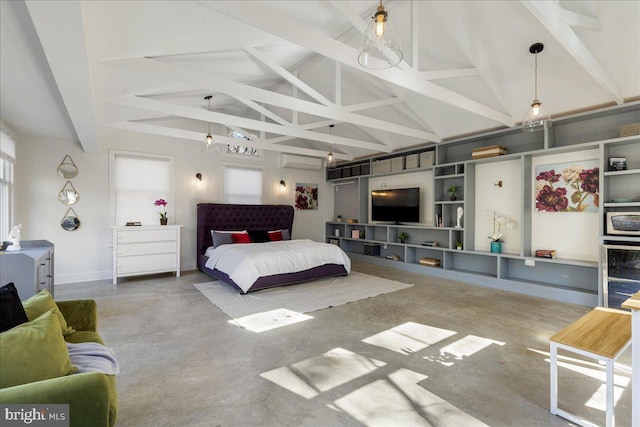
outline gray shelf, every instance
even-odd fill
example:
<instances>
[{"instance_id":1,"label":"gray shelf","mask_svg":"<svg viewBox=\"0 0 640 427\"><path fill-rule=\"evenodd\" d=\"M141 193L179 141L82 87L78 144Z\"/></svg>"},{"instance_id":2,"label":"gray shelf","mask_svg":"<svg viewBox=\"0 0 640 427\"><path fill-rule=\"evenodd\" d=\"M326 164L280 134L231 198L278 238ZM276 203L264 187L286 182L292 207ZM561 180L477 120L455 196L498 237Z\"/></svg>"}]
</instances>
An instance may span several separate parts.
<instances>
[{"instance_id":1,"label":"gray shelf","mask_svg":"<svg viewBox=\"0 0 640 427\"><path fill-rule=\"evenodd\" d=\"M340 228L341 236L337 241L353 259L403 270L573 303L593 306L598 304L602 277L600 263L589 260L537 258L531 255L533 214L532 166L538 156L597 149L601 173L599 213L602 219L609 210L635 211L640 205L640 136L618 137L620 125L640 122L640 101L619 106L609 107L554 120L553 127L542 132L524 133L515 128L474 135L435 145L435 166L358 177L356 185L342 186L335 196L335 213L347 218L358 218L361 223L353 224L329 222L326 227L327 239L336 239L332 234L335 227ZM520 177L523 183L521 215L518 222L521 233L521 245L517 253L494 253L475 249L475 165L518 160L522 170ZM368 224L369 177L394 175L432 170L431 185L433 214L442 216L444 227L416 224L412 225ZM472 159L472 149L500 144L508 148L508 154L489 158ZM600 241L640 243L640 236L604 236L604 220L599 222ZM624 171L606 171L609 157L626 157L629 169ZM364 243L381 244L381 258L363 255ZM419 264L420 257L439 258L441 265L436 267ZM460 186L457 201L448 200L447 188L452 185ZM455 228L457 206L464 208L463 228ZM365 229L365 239L350 239L351 229ZM410 235L409 242L402 244L397 242L397 233L404 231ZM623 203L603 202L616 198L632 198L633 202ZM371 162L377 159L396 157L402 152L369 158ZM384 255L393 253L401 257L401 261L387 260ZM421 246L420 241L437 241L440 246ZM455 242L462 242L464 250L455 249ZM425 149L417 148L412 153Z\"/></svg>"}]
</instances>

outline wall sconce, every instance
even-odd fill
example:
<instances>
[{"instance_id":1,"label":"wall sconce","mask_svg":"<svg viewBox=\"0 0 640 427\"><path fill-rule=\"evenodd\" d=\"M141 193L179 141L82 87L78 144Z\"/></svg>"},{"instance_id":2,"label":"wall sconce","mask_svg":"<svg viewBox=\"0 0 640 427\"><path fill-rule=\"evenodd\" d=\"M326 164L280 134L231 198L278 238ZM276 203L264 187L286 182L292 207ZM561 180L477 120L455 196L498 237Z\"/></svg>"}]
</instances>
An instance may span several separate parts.
<instances>
[{"instance_id":1,"label":"wall sconce","mask_svg":"<svg viewBox=\"0 0 640 427\"><path fill-rule=\"evenodd\" d=\"M198 173L195 174L196 179L201 182L203 179L203 178L202 174L198 172Z\"/></svg>"}]
</instances>

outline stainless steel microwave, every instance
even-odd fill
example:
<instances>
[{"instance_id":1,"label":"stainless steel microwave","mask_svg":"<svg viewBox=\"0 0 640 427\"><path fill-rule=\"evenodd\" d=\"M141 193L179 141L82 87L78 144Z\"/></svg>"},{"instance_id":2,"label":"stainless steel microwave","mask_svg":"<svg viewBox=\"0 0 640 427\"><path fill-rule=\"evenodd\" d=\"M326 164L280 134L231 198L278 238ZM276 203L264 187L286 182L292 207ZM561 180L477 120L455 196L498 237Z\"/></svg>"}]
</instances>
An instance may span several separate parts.
<instances>
[{"instance_id":1,"label":"stainless steel microwave","mask_svg":"<svg viewBox=\"0 0 640 427\"><path fill-rule=\"evenodd\" d=\"M621 235L640 236L640 212L607 212L606 217L606 230L608 235Z\"/></svg>"}]
</instances>

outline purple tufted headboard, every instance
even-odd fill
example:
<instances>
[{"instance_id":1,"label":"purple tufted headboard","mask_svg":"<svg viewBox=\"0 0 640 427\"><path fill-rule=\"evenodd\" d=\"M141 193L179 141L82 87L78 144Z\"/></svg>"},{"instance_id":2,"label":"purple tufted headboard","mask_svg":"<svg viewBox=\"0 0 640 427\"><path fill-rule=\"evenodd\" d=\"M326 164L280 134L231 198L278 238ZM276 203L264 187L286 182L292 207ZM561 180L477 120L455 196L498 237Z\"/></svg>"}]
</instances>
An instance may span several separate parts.
<instances>
[{"instance_id":1,"label":"purple tufted headboard","mask_svg":"<svg viewBox=\"0 0 640 427\"><path fill-rule=\"evenodd\" d=\"M197 208L197 251L198 259L203 255L207 248L212 246L211 230L266 230L289 229L291 234L294 214L293 206L286 205L254 205L207 203L198 203Z\"/></svg>"}]
</instances>

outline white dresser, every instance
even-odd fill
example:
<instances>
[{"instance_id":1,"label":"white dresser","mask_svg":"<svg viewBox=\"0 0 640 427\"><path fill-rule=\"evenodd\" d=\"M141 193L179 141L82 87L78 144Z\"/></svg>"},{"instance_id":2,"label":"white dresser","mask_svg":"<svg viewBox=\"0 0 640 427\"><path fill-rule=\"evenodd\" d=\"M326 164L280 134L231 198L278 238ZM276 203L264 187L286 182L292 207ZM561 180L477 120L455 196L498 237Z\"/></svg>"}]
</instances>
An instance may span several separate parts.
<instances>
[{"instance_id":1,"label":"white dresser","mask_svg":"<svg viewBox=\"0 0 640 427\"><path fill-rule=\"evenodd\" d=\"M117 279L121 277L175 271L178 278L180 274L180 231L181 225L171 225L159 226L118 226L112 227L113 233L113 284L117 284Z\"/></svg>"}]
</instances>

